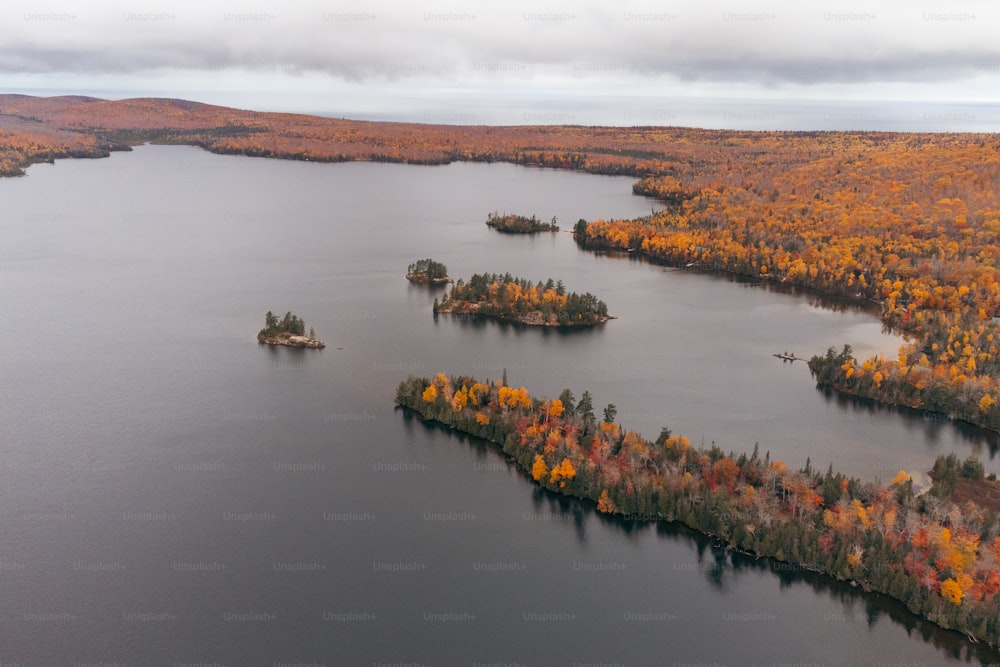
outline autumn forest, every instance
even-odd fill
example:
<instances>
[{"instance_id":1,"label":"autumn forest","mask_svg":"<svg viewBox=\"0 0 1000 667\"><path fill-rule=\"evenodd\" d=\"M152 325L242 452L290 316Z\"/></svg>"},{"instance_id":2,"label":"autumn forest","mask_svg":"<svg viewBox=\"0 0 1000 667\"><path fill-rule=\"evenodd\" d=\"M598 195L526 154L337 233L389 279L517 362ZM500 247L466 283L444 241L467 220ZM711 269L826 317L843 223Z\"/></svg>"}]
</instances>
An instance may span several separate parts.
<instances>
[{"instance_id":1,"label":"autumn forest","mask_svg":"<svg viewBox=\"0 0 1000 667\"><path fill-rule=\"evenodd\" d=\"M717 131L664 127L591 127L569 126L477 127L364 122L291 114L251 112L179 100L147 99L108 101L83 97L42 98L4 94L0 98L0 174L17 175L32 163L63 157L99 157L144 141L193 144L214 152L315 161L369 160L429 164L461 160L502 162L636 176L634 192L662 199L667 208L642 219L577 222L574 236L584 249L629 251L657 262L723 272L800 286L878 305L884 324L910 338L895 359L846 357L834 368L819 349L811 366L819 382L847 392L895 404L940 412L987 428L1000 429L1000 362L997 323L1000 313L1000 140L993 134L926 134L871 132L769 132Z\"/></svg>"},{"instance_id":2,"label":"autumn forest","mask_svg":"<svg viewBox=\"0 0 1000 667\"><path fill-rule=\"evenodd\" d=\"M657 198L663 209L637 219L578 221L572 235L579 247L692 270L721 272L842 297L877 310L885 328L905 335L896 357L856 358L850 346L810 351L809 369L819 385L880 402L930 411L1000 431L1000 137L994 134L721 131L671 127L461 126L368 122L280 113L262 113L169 99L100 100L95 98L0 95L0 176L23 176L30 165L67 157L96 158L146 142L193 145L215 153L323 162L365 161L439 165L457 161L499 162L635 177L634 193ZM441 375L400 383L395 402L424 418L495 443L543 488L593 501L602 513L676 520L718 538L731 548L788 561L898 598L914 613L992 644L1000 645L1000 507L976 499L992 484L975 460L938 459L932 491L919 496L905 472L885 484L846 478L832 470L791 469L767 456L700 447L666 429L653 441L620 427L610 404L599 422L588 393L540 399L505 383ZM502 274L478 274L456 283L433 313L475 314L532 324L591 326L609 319L606 305L591 294L577 295L557 281L537 282ZM559 230L557 225L522 216L489 214L487 225L512 234ZM446 267L428 259L411 264L406 275L412 282L449 282ZM288 314L285 330L304 334L304 323ZM263 333L281 324L268 312Z\"/></svg>"},{"instance_id":3,"label":"autumn forest","mask_svg":"<svg viewBox=\"0 0 1000 667\"><path fill-rule=\"evenodd\" d=\"M961 484L990 484L974 457L961 464L954 456L940 457L934 467L935 488L918 498L909 475L901 470L887 485L847 478L833 470L793 469L756 449L750 454L725 453L717 447L694 447L688 438L664 428L653 442L615 422L616 406L607 405L599 422L589 391L578 398L567 388L556 398L533 398L525 387L514 388L503 379L491 382L464 376L450 377L440 373L432 378L410 377L398 386L396 403L427 419L495 443L540 485L555 492L592 500L600 512L635 518L676 520L750 554L768 556L888 594L932 621L995 645L1000 643L1000 513L967 504L958 508L956 491Z\"/></svg>"},{"instance_id":4,"label":"autumn forest","mask_svg":"<svg viewBox=\"0 0 1000 667\"><path fill-rule=\"evenodd\" d=\"M433 313L451 313L479 316L537 326L585 327L600 324L610 319L606 304L590 293L580 294L567 291L562 281L534 282L507 274L475 274L467 281L459 280L441 302L435 299Z\"/></svg>"}]
</instances>

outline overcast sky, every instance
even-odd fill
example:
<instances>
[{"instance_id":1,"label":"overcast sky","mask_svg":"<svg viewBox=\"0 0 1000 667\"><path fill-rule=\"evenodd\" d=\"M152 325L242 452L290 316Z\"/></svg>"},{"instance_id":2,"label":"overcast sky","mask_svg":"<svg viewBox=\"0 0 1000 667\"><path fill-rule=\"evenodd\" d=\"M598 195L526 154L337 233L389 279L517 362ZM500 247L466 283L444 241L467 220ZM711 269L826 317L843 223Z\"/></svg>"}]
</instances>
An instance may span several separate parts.
<instances>
[{"instance_id":1,"label":"overcast sky","mask_svg":"<svg viewBox=\"0 0 1000 667\"><path fill-rule=\"evenodd\" d=\"M116 98L140 95L174 96L258 109L320 112L343 116L453 122L590 122L596 117L610 124L670 124L688 113L702 113L716 101L730 108L730 125L750 124L785 123L782 108L830 102L827 118L864 119L895 102L939 102L942 118L991 123L1000 97L1000 7L993 1L916 4L901 2L670 2L517 2L509 4L426 0L389 2L156 0L118 1L6 0L0 10L0 87L7 92L78 92ZM732 107L732 98L751 101Z\"/></svg>"}]
</instances>

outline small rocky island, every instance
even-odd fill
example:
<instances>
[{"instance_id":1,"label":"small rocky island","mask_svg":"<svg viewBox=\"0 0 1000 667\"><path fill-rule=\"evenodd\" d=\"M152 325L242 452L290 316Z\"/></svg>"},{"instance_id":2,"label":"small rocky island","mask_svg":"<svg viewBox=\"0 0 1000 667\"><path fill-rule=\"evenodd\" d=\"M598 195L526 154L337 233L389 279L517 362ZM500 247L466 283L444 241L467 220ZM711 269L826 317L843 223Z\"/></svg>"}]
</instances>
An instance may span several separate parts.
<instances>
[{"instance_id":1,"label":"small rocky island","mask_svg":"<svg viewBox=\"0 0 1000 667\"><path fill-rule=\"evenodd\" d=\"M471 315L535 326L570 327L586 327L598 325L614 318L608 314L606 304L590 293L580 294L567 292L562 281L533 282L522 278L515 277L508 273L504 275L494 274L475 274L467 282L459 280L441 302L435 299L434 314L445 313Z\"/></svg>"},{"instance_id":2,"label":"small rocky island","mask_svg":"<svg viewBox=\"0 0 1000 667\"><path fill-rule=\"evenodd\" d=\"M411 283L420 284L440 285L452 282L447 273L447 268L444 264L429 258L416 261L409 265L406 277Z\"/></svg>"},{"instance_id":3,"label":"small rocky island","mask_svg":"<svg viewBox=\"0 0 1000 667\"><path fill-rule=\"evenodd\" d=\"M315 331L311 328L306 336L304 320L288 311L281 320L270 311L265 314L265 327L258 332L257 339L260 344L275 345L280 345L292 347L321 349L325 347L325 343L315 337Z\"/></svg>"},{"instance_id":4,"label":"small rocky island","mask_svg":"<svg viewBox=\"0 0 1000 667\"><path fill-rule=\"evenodd\" d=\"M486 225L500 232L514 234L533 234L545 232L559 232L555 215L549 223L543 222L533 215L529 218L524 216L512 214L500 215L496 212L488 214Z\"/></svg>"}]
</instances>

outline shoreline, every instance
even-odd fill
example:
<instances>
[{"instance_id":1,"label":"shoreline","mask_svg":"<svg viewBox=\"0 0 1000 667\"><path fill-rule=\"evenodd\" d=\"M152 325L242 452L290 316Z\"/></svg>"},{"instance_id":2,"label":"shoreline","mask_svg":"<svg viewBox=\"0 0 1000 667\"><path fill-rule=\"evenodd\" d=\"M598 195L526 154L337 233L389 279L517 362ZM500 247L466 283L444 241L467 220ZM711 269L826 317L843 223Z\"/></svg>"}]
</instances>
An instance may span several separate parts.
<instances>
[{"instance_id":1,"label":"shoreline","mask_svg":"<svg viewBox=\"0 0 1000 667\"><path fill-rule=\"evenodd\" d=\"M259 345L278 346L284 346L296 348L322 349L326 347L325 343L319 339L287 333L280 333L275 335L258 338Z\"/></svg>"},{"instance_id":2,"label":"shoreline","mask_svg":"<svg viewBox=\"0 0 1000 667\"><path fill-rule=\"evenodd\" d=\"M452 301L442 306L439 306L434 315L445 314L488 320L531 327L578 329L585 329L600 326L611 320L618 319L611 315L600 317L594 322L568 323L551 322L547 320L541 311L532 311L519 318L512 318L494 314L480 313L480 303L458 302L465 305L451 305Z\"/></svg>"},{"instance_id":3,"label":"shoreline","mask_svg":"<svg viewBox=\"0 0 1000 667\"><path fill-rule=\"evenodd\" d=\"M967 414L949 413L923 407L918 407L905 403L888 401L859 392L853 391L837 383L817 380L815 386L832 391L840 395L860 400L869 401L877 405L899 409L911 410L925 416L940 416L936 421L945 421L956 424L961 424L979 429L990 434L1000 434L1000 429L994 429L982 423L969 419Z\"/></svg>"},{"instance_id":4,"label":"shoreline","mask_svg":"<svg viewBox=\"0 0 1000 667\"><path fill-rule=\"evenodd\" d=\"M902 336L914 335L881 319L879 312L884 306L882 301L824 290L798 282L777 281L770 277L698 263L690 263L657 256L640 249L625 250L588 239L581 243L573 230L562 230L572 234L580 247L591 252L644 261L654 265L688 271L710 276L727 277L731 280L746 282L778 291L794 292L800 290L806 294L850 306L873 315L894 334ZM967 424L992 433L1000 433L1000 429L992 428L982 423L937 410L914 407L908 403L896 402L849 391L836 384L817 382L819 386L829 387L842 394L874 401L883 405L917 410L926 413L943 415L948 421ZM109 157L113 152L133 150L130 143L95 151L91 154L79 151L41 157L19 167L21 173L0 173L0 178L25 176L27 168L34 164L49 163L65 159L97 159ZM219 151L198 141L164 141L153 138L134 145L155 144L189 145L216 154L266 158L279 160L302 161L300 157L280 155L253 155L243 151ZM305 161L328 162L368 162L392 164L445 165L454 162L480 163L492 161L463 157L444 162L403 161L384 158L350 157L336 160L309 159ZM453 314L472 315L507 323L554 328L581 329L602 324L616 317L610 316L605 320L591 324L552 324L480 315L470 312L439 310ZM602 175L598 172L570 165L544 165L545 168L588 174ZM415 280L407 277L410 283L437 286L453 283L453 279ZM500 159L499 162L527 167L536 166L524 164L517 161ZM663 203L668 203L652 194L641 194ZM637 176L629 173L616 173L610 175ZM270 345L288 345L281 342L274 342ZM518 233L496 229L502 233ZM305 345L289 345L293 347L308 347Z\"/></svg>"},{"instance_id":5,"label":"shoreline","mask_svg":"<svg viewBox=\"0 0 1000 667\"><path fill-rule=\"evenodd\" d=\"M789 513L788 499L775 499L774 522L747 529L754 513L738 508L744 493L715 482L714 472L708 479L698 472L694 479L686 472L681 483L678 471L670 473L653 488L646 486L645 469L626 471L620 485L636 483L636 491L629 504L620 505L628 496L620 489L602 485L603 463L587 469L585 450L583 460L574 458L578 472L589 477L579 486L573 479L577 473L558 484L546 483L547 470L543 467L541 479L537 470L541 447L525 440L516 423L534 418L538 426L550 400L531 398L532 408L520 410L499 409L490 393L488 404L478 408L474 418L446 403L442 407L440 396L428 401L428 395L418 396L421 383L440 384L442 375L436 379L411 378L400 384L395 405L413 416L457 434L478 438L496 447L522 472L550 491L596 504L597 511L627 520L666 521L679 524L718 543L725 550L757 559L766 558L783 567L793 567L891 599L916 617L943 629L961 634L971 641L998 651L1000 644L976 633L973 623L990 609L992 602L971 600L967 605L953 608L936 590L898 588L896 577L913 578L903 559L917 553L914 546L893 547L883 561L862 561L859 555L857 564L831 566L831 556L822 556L807 542L832 533L834 552L862 543L865 559L875 543L882 543L874 533L858 535L840 534L826 523L829 510L806 510L793 504ZM766 493L763 485L756 493L768 503L769 494L786 495L796 475L812 474L813 484L820 483L821 475L814 473L792 473L793 477ZM933 520L924 511L908 504L898 511L914 512L925 521ZM691 446L686 452L695 459L704 458L709 452ZM890 583L879 568L888 568L897 573ZM863 481L844 478L844 493L848 495L847 483L862 485ZM602 423L598 432L617 433L615 423L607 430ZM555 472L560 454L550 460ZM560 427L556 428L576 429L567 422ZM916 502L910 490L908 503ZM478 385L480 393L488 385ZM904 546L909 538L903 534ZM955 617L959 608L963 615ZM649 446L653 444L638 437ZM614 499L609 499L609 488Z\"/></svg>"},{"instance_id":6,"label":"shoreline","mask_svg":"<svg viewBox=\"0 0 1000 667\"><path fill-rule=\"evenodd\" d=\"M836 303L840 303L873 315L888 332L907 340L913 333L899 328L881 318L884 303L873 299L853 296L831 291L824 291L814 287L796 282L777 281L769 277L695 263L685 263L653 255L642 249L624 250L588 240L582 243L574 232L574 239L580 248L595 253L610 255L625 259L632 259L670 268L713 276L726 277L733 281L744 281L753 285L781 292L792 293L800 290L806 294ZM884 406L914 410L923 414L941 415L944 421L971 426L993 434L1000 434L1000 428L995 428L972 418L972 413L959 413L918 406L906 402L887 400L877 396L851 390L841 383L816 379L817 387L827 388L843 395L871 401ZM796 358L805 362L809 365L809 358ZM815 373L810 365L810 372L816 377Z\"/></svg>"},{"instance_id":7,"label":"shoreline","mask_svg":"<svg viewBox=\"0 0 1000 667\"><path fill-rule=\"evenodd\" d=\"M794 294L798 290L806 295L829 301L830 304L849 306L873 315L895 335L904 336L912 334L904 330L888 325L879 316L884 306L883 302L873 299L848 295L832 291L827 291L802 283L784 280L776 280L771 276L740 272L715 265L699 263L687 263L653 255L641 249L624 250L603 244L587 241L581 244L575 232L569 230L580 249L617 258L646 262L652 265L665 267L688 273L728 278L731 282L742 282L784 293Z\"/></svg>"},{"instance_id":8,"label":"shoreline","mask_svg":"<svg viewBox=\"0 0 1000 667\"><path fill-rule=\"evenodd\" d=\"M411 284L424 285L430 285L435 286L448 284L454 282L454 280L446 276L442 278L430 278L423 274L413 276L407 275L406 278Z\"/></svg>"}]
</instances>

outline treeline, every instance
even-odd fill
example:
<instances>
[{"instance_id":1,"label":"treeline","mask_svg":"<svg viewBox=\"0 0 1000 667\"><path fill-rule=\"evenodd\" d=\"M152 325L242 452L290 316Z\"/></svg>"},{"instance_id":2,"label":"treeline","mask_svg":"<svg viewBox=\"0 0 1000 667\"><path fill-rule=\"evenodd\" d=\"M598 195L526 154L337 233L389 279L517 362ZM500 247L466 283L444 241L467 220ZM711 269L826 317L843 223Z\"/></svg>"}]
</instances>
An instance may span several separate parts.
<instances>
[{"instance_id":1,"label":"treeline","mask_svg":"<svg viewBox=\"0 0 1000 667\"><path fill-rule=\"evenodd\" d=\"M678 205L698 194L698 190L690 185L686 186L674 176L646 176L635 183L632 188L634 194L657 198L669 204Z\"/></svg>"},{"instance_id":2,"label":"treeline","mask_svg":"<svg viewBox=\"0 0 1000 667\"><path fill-rule=\"evenodd\" d=\"M110 133L133 134L127 141L163 140L199 145L213 152L318 161L373 160L402 163L441 164L457 161L499 162L641 177L636 191L676 201L699 200L696 206L718 208L706 193L760 200L766 203L775 195L769 184L790 172L814 178L826 174L857 174L863 186L866 178L881 177L891 162L899 164L932 152L976 174L986 167L998 148L995 134L896 134L884 132L752 132L670 127L513 126L501 127L366 122L295 114L254 112L172 99L131 99L111 101L76 96L43 98L18 95L0 95L0 131L70 132L76 148ZM929 171L934 178L954 175L958 169ZM798 190L800 197L812 196L813 190ZM0 145L0 162L6 157Z\"/></svg>"},{"instance_id":3,"label":"treeline","mask_svg":"<svg viewBox=\"0 0 1000 667\"><path fill-rule=\"evenodd\" d=\"M503 275L497 274L475 274L467 282L460 279L440 303L435 299L434 313L467 313L536 325L559 326L587 326L601 323L609 319L607 305L592 294L569 293L561 280L534 283L527 279L515 277L508 273Z\"/></svg>"},{"instance_id":4,"label":"treeline","mask_svg":"<svg viewBox=\"0 0 1000 667\"><path fill-rule=\"evenodd\" d=\"M108 143L85 133L47 126L19 117L5 117L0 113L0 176L22 176L26 167L36 163L51 162L56 159L69 158L92 158L107 157L115 147Z\"/></svg>"},{"instance_id":5,"label":"treeline","mask_svg":"<svg viewBox=\"0 0 1000 667\"><path fill-rule=\"evenodd\" d=\"M500 215L495 212L488 214L486 225L500 232L522 234L532 234L544 232L559 232L557 219L554 215L549 223L543 222L533 215L529 218L524 216L513 214Z\"/></svg>"},{"instance_id":6,"label":"treeline","mask_svg":"<svg viewBox=\"0 0 1000 667\"><path fill-rule=\"evenodd\" d=\"M910 335L897 360L875 357L840 368L823 368L826 383L846 391L894 403L937 410L992 428L1000 428L1000 416L990 408L1000 395L1000 208L996 203L994 183L1000 182L1000 161L986 156L1000 147L994 139L861 134L830 138L829 150L822 158L808 159L807 142L779 147L772 161L761 156L730 163L730 173L650 175L636 184L636 191L654 195L670 204L667 210L633 220L601 220L576 226L575 237L584 248L629 250L657 262L715 270L796 285L879 305L885 326Z\"/></svg>"},{"instance_id":7,"label":"treeline","mask_svg":"<svg viewBox=\"0 0 1000 667\"><path fill-rule=\"evenodd\" d=\"M590 394L585 392L578 403L568 388L556 399L532 398L525 388L440 374L433 378L408 377L397 389L396 403L450 427L496 443L544 488L596 502L598 511L636 518L675 520L720 539L736 550L789 562L895 597L924 618L995 646L1000 642L1000 575L996 563L1000 555L1000 517L994 509L974 506L956 507L948 499L955 486L943 481L982 476L974 458L960 465L954 456L937 461L933 491L915 497L911 478L902 471L888 484L861 481L832 471L816 471L809 464L796 471L756 449L749 455L726 453L717 447L694 448L688 439L665 428L653 442L614 422L616 409L610 404L598 422Z\"/></svg>"}]
</instances>

